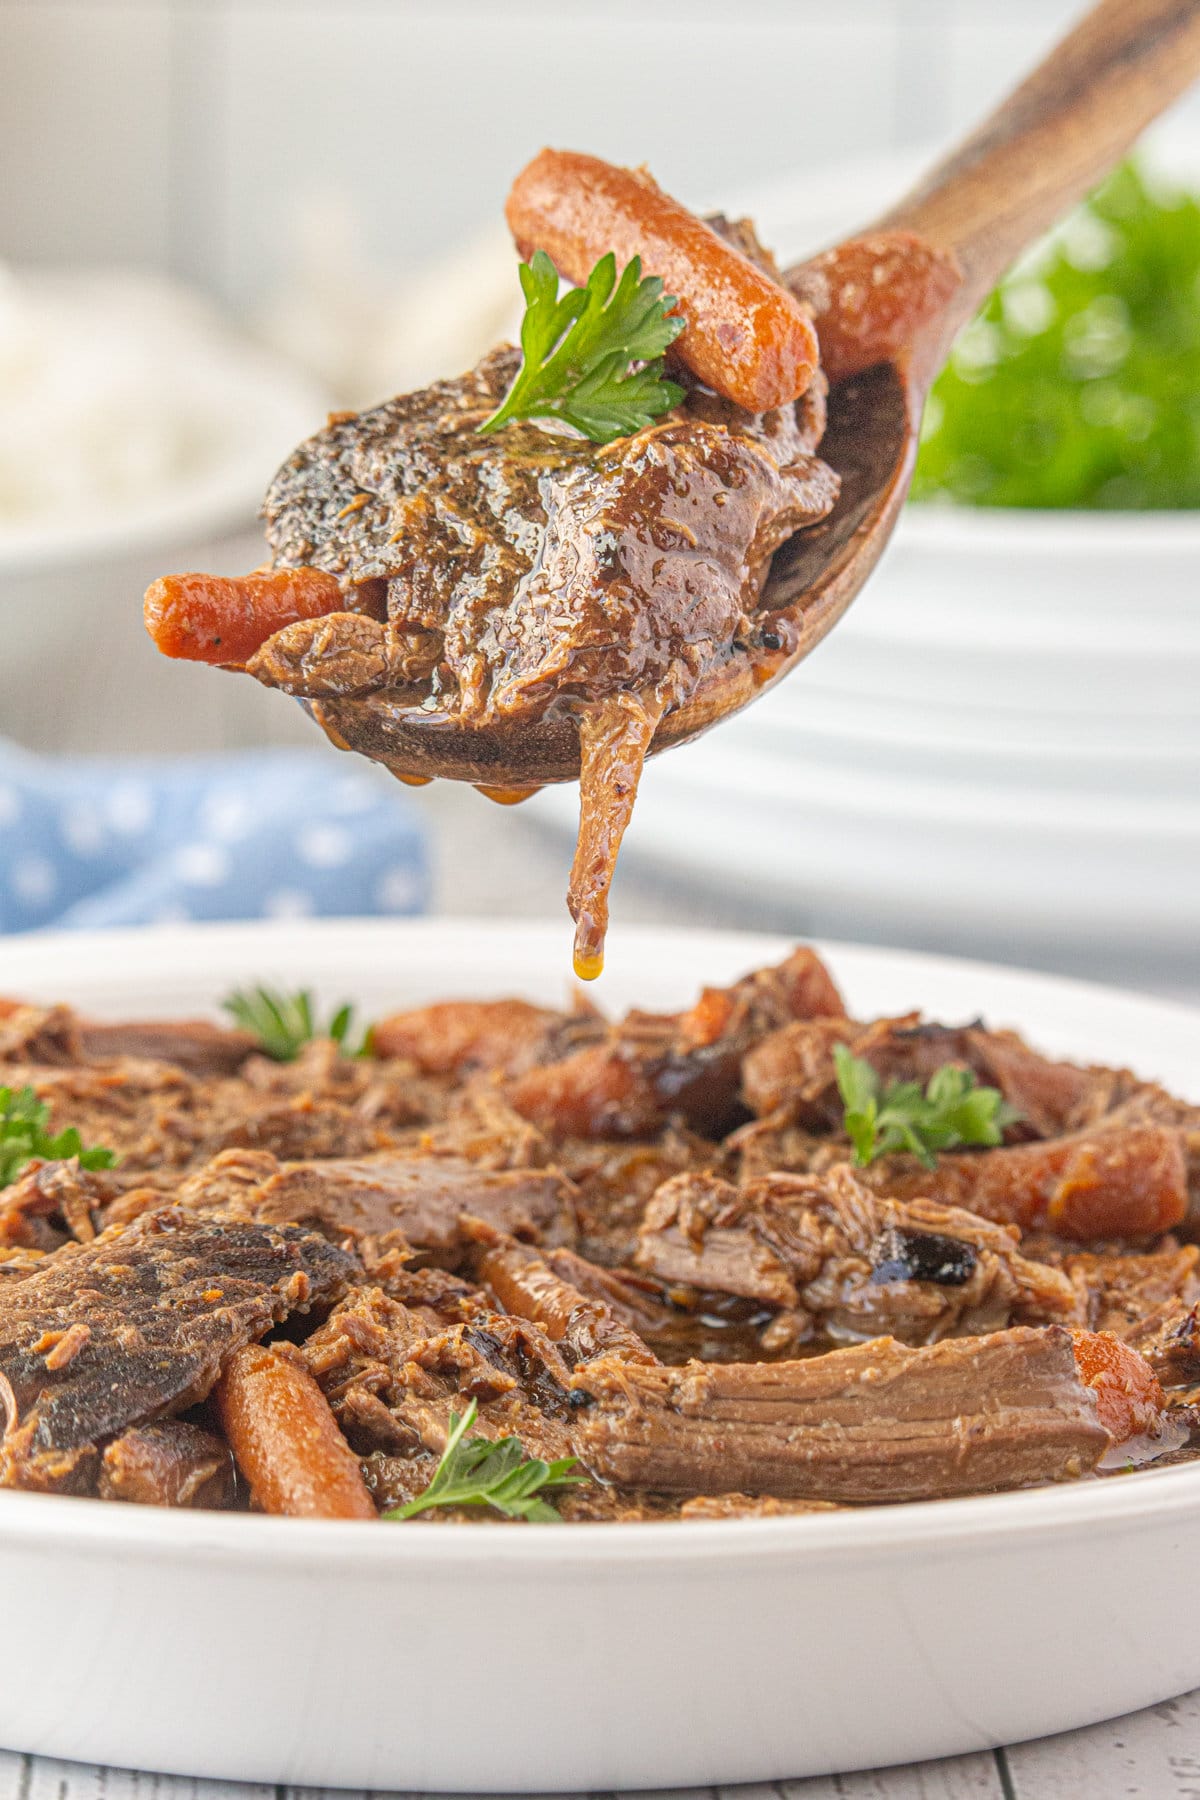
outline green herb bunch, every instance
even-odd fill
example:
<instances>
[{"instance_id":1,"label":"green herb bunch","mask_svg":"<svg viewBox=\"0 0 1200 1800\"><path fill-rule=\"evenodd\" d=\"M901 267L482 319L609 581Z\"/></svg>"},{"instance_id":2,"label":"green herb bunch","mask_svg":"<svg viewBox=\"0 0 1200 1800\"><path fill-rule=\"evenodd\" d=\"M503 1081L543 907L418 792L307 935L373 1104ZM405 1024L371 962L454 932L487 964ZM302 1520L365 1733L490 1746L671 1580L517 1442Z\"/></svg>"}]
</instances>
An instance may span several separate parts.
<instances>
[{"instance_id":1,"label":"green herb bunch","mask_svg":"<svg viewBox=\"0 0 1200 1800\"><path fill-rule=\"evenodd\" d=\"M885 1088L870 1062L854 1056L844 1043L833 1047L837 1082L844 1109L844 1124L859 1166L867 1166L878 1157L897 1151L911 1152L927 1167L935 1167L937 1152L962 1145L995 1146L1002 1141L1004 1128L1020 1116L995 1088L978 1085L973 1072L948 1063L935 1072L923 1091L918 1082L891 1082Z\"/></svg>"},{"instance_id":2,"label":"green herb bunch","mask_svg":"<svg viewBox=\"0 0 1200 1800\"><path fill-rule=\"evenodd\" d=\"M354 1009L349 1003L339 1006L327 1023L321 1024L310 991L302 990L289 994L267 986L259 986L252 989L234 991L222 1002L223 1008L241 1028L255 1036L263 1053L277 1061L294 1061L304 1046L315 1039L326 1038L336 1043L347 1056L370 1055L372 1035L369 1026L355 1048L350 1038Z\"/></svg>"},{"instance_id":3,"label":"green herb bunch","mask_svg":"<svg viewBox=\"0 0 1200 1800\"><path fill-rule=\"evenodd\" d=\"M549 1462L527 1456L518 1438L509 1436L494 1440L467 1434L477 1418L477 1403L472 1399L462 1416L452 1410L446 1448L428 1487L410 1502L381 1515L388 1520L406 1520L430 1508L487 1506L509 1518L540 1522L559 1522L559 1513L541 1496L544 1492L578 1484L583 1478L572 1473L577 1460L570 1456Z\"/></svg>"},{"instance_id":4,"label":"green herb bunch","mask_svg":"<svg viewBox=\"0 0 1200 1800\"><path fill-rule=\"evenodd\" d=\"M1200 507L1200 198L1164 191L1130 163L1117 170L1084 206L1008 277L961 335L930 396L913 488L915 499L946 499L978 505L1040 508L1173 509Z\"/></svg>"},{"instance_id":5,"label":"green herb bunch","mask_svg":"<svg viewBox=\"0 0 1200 1800\"><path fill-rule=\"evenodd\" d=\"M30 1162L37 1160L60 1160L76 1158L83 1169L98 1170L114 1167L117 1160L114 1151L100 1146L84 1147L77 1128L69 1127L53 1136L47 1132L51 1111L28 1085L18 1090L3 1085L0 1089L0 1188L9 1185Z\"/></svg>"},{"instance_id":6,"label":"green herb bunch","mask_svg":"<svg viewBox=\"0 0 1200 1800\"><path fill-rule=\"evenodd\" d=\"M488 434L517 419L560 419L601 445L637 431L684 399L682 387L662 377L662 354L685 327L685 319L673 312L677 300L664 294L661 278L641 276L640 259L634 256L617 280L615 255L608 253L595 264L585 285L558 296L559 275L548 255L539 249L518 271L526 305L521 331L522 364L504 401L478 429Z\"/></svg>"}]
</instances>

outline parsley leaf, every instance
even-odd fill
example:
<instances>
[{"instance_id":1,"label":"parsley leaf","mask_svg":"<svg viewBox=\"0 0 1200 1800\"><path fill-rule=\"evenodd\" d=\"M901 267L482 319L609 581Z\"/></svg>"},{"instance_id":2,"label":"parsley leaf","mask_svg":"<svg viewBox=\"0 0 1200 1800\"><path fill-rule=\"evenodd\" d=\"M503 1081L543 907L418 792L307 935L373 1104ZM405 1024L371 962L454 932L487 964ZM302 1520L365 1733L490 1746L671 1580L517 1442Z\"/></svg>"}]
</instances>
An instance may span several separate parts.
<instances>
[{"instance_id":1,"label":"parsley leaf","mask_svg":"<svg viewBox=\"0 0 1200 1800\"><path fill-rule=\"evenodd\" d=\"M596 263L585 285L558 296L559 275L549 256L539 250L518 270L527 308L521 325L522 364L504 401L478 429L487 434L516 419L559 418L596 443L606 443L644 427L684 399L682 387L662 377L662 353L686 326L684 318L671 314L677 300L663 294L661 278L641 276L640 258L634 256L617 279L615 255L610 252Z\"/></svg>"},{"instance_id":2,"label":"parsley leaf","mask_svg":"<svg viewBox=\"0 0 1200 1800\"><path fill-rule=\"evenodd\" d=\"M233 991L222 1003L223 1008L245 1030L257 1037L263 1053L277 1061L294 1061L304 1046L316 1038L331 1038L347 1055L362 1056L371 1054L371 1031L368 1027L357 1049L350 1048L348 1042L354 1008L348 1004L341 1005L326 1025L321 1025L316 1014L311 993L307 990L286 994L265 985L253 989Z\"/></svg>"},{"instance_id":3,"label":"parsley leaf","mask_svg":"<svg viewBox=\"0 0 1200 1800\"><path fill-rule=\"evenodd\" d=\"M972 1071L946 1063L933 1074L923 1092L918 1082L891 1082L885 1089L870 1062L853 1056L846 1044L838 1043L833 1051L838 1087L844 1107L844 1125L859 1166L867 1166L878 1157L898 1150L912 1153L929 1169L935 1166L937 1152L962 1145L996 1146L1001 1142L1004 1128L1021 1116L994 1087L979 1086Z\"/></svg>"},{"instance_id":4,"label":"parsley leaf","mask_svg":"<svg viewBox=\"0 0 1200 1800\"><path fill-rule=\"evenodd\" d=\"M557 1522L560 1516L554 1507L537 1496L543 1491L577 1484L584 1478L570 1473L578 1460L571 1456L550 1462L527 1457L518 1438L508 1436L495 1440L465 1436L477 1418L477 1404L473 1398L462 1416L452 1411L445 1451L428 1487L411 1501L382 1515L387 1520L406 1520L432 1507L489 1506L507 1517L543 1522Z\"/></svg>"},{"instance_id":5,"label":"parsley leaf","mask_svg":"<svg viewBox=\"0 0 1200 1800\"><path fill-rule=\"evenodd\" d=\"M81 1169L96 1170L113 1167L118 1159L113 1151L102 1146L84 1148L78 1129L70 1127L51 1137L46 1130L50 1117L50 1108L39 1101L33 1089L27 1085L18 1091L4 1085L0 1090L0 1188L9 1185L29 1162L36 1160L62 1160L77 1157Z\"/></svg>"}]
</instances>

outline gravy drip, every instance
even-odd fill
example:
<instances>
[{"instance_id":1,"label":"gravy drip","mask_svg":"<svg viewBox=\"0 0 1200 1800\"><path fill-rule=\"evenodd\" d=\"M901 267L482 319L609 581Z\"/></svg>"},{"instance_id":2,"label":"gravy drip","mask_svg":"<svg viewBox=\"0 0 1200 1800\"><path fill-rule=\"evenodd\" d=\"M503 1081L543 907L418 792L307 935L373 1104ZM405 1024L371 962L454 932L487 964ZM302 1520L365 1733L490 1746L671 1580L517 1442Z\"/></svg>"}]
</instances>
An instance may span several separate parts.
<instances>
[{"instance_id":1,"label":"gravy drip","mask_svg":"<svg viewBox=\"0 0 1200 1800\"><path fill-rule=\"evenodd\" d=\"M609 911L609 894L621 843L631 818L645 759L666 703L662 698L619 692L584 710L580 724L580 823L568 890L568 906L576 927L573 957L575 975L582 980L593 980L602 972Z\"/></svg>"}]
</instances>

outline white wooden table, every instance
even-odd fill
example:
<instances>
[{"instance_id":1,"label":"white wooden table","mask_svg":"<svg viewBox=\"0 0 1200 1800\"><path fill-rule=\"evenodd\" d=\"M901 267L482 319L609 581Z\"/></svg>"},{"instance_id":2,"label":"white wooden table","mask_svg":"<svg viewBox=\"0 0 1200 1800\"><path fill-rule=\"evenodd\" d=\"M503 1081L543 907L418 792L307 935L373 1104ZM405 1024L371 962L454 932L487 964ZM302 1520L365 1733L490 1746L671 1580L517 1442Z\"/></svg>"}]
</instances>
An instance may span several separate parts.
<instances>
[{"instance_id":1,"label":"white wooden table","mask_svg":"<svg viewBox=\"0 0 1200 1800\"><path fill-rule=\"evenodd\" d=\"M662 1800L1200 1800L1200 1692L1113 1722L999 1751L892 1769L744 1787L679 1791ZM323 1790L245 1785L152 1775L0 1752L0 1800L321 1800ZM588 1796L585 1800L609 1800L609 1796Z\"/></svg>"}]
</instances>

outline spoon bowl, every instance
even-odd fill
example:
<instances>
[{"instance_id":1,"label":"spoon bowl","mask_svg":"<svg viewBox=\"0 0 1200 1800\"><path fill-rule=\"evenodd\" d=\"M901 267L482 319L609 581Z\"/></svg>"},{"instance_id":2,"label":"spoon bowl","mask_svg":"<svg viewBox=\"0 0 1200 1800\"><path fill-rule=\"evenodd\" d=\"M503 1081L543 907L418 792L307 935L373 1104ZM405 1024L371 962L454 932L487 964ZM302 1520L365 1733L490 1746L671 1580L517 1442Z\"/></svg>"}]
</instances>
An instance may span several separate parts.
<instances>
[{"instance_id":1,"label":"spoon bowl","mask_svg":"<svg viewBox=\"0 0 1200 1800\"><path fill-rule=\"evenodd\" d=\"M688 741L745 706L802 660L837 622L871 572L892 531L911 479L923 397L911 379L911 367L885 362L831 389L827 425L819 454L841 477L840 497L828 518L793 537L774 557L760 603L764 625L780 639L778 648L732 654L683 704L665 713L653 737L651 755ZM370 756L410 781L444 778L506 790L513 799L544 785L579 779L579 718L566 706L520 724L467 728L458 718L390 691L362 698L302 702L334 744Z\"/></svg>"}]
</instances>

